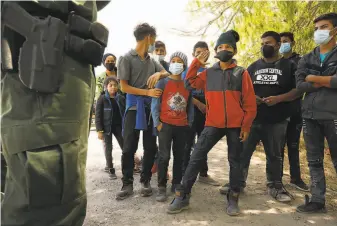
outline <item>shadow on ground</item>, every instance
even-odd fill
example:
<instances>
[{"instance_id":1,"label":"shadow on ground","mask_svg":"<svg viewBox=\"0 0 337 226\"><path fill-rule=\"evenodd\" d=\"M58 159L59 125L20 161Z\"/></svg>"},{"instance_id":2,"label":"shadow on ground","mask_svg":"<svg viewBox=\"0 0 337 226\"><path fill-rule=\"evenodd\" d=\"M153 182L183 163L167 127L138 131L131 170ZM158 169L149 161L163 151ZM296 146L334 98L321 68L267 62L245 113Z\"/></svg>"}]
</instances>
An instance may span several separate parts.
<instances>
[{"instance_id":1,"label":"shadow on ground","mask_svg":"<svg viewBox=\"0 0 337 226\"><path fill-rule=\"evenodd\" d=\"M337 226L336 210L330 209L328 214L312 215L305 215L296 213L295 209L297 205L303 202L304 193L291 190L296 199L289 205L276 202L266 194L265 181L265 163L263 159L254 155L252 159L246 191L240 198L241 215L237 217L230 217L226 215L225 210L226 201L224 196L220 195L218 191L219 187L214 187L198 183L194 186L191 200L190 209L178 215L170 215L166 214L166 209L173 196L172 195L166 203L157 203L155 200L156 189L153 196L148 198L140 197L139 192L140 188L139 179L139 174L135 176L134 190L135 190L133 197L123 201L115 201L115 195L120 189L122 184L120 179L121 175L121 166L120 164L121 152L116 142L114 142L114 162L119 180L111 181L103 170L105 162L101 143L96 137L96 133L92 132L90 136L87 169L87 183L88 201L87 216L84 226L91 226L102 225L106 226L119 225L123 226L130 225L144 225L148 226L161 225L228 225L237 226L242 225L265 226L273 225L274 226L305 226L310 225L325 226ZM228 170L227 151L225 139L217 144L209 154L209 162L210 174L222 184L228 181ZM152 187L156 188L157 178L155 174L152 181ZM141 155L141 145L137 155Z\"/></svg>"}]
</instances>

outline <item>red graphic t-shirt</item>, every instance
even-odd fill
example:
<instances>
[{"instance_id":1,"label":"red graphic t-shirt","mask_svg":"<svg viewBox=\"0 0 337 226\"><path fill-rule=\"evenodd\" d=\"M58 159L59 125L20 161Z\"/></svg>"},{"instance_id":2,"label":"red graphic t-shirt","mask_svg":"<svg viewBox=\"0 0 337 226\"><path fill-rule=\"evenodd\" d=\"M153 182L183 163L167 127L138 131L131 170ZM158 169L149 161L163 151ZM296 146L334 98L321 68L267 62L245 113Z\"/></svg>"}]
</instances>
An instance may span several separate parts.
<instances>
[{"instance_id":1,"label":"red graphic t-shirt","mask_svg":"<svg viewBox=\"0 0 337 226\"><path fill-rule=\"evenodd\" d=\"M160 120L165 123L178 126L187 126L188 124L187 109L190 92L184 87L184 80L176 80L168 79L168 81L163 92L162 96L161 105Z\"/></svg>"}]
</instances>

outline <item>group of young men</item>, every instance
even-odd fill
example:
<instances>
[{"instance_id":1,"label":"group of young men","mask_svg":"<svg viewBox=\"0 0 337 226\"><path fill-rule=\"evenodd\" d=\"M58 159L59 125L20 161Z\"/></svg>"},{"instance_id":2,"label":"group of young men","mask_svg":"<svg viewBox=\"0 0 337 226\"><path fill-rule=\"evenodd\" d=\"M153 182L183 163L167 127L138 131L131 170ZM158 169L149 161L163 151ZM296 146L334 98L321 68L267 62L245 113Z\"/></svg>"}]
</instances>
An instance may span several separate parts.
<instances>
[{"instance_id":1,"label":"group of young men","mask_svg":"<svg viewBox=\"0 0 337 226\"><path fill-rule=\"evenodd\" d=\"M137 46L118 59L117 72L118 82L112 81L125 94L125 107L120 113L123 118L122 127L123 140L122 159L123 187L116 197L120 201L133 194L133 179L134 158L138 145L140 131L143 130L143 146L144 152L140 181L142 185L141 195L145 197L153 195L150 183L152 174L151 170L157 154L158 174L158 188L157 201L166 201L167 171L172 148L174 157L173 166L172 191L176 194L168 209L168 213L177 213L189 207L191 190L199 174L199 181L214 185L219 184L208 175L207 154L222 137L227 136L229 172L229 183L224 185L219 191L227 196L227 214L232 216L240 214L238 203L239 195L245 189L251 157L258 143L262 141L266 155L266 172L268 193L276 200L282 202L291 202L292 196L284 187L282 181L285 144L287 145L290 167L291 185L303 191L310 190L301 177L299 159L299 142L303 124L303 130L311 179L311 200L306 196L306 202L297 208L298 213L325 212L325 182L323 161L324 157L324 138L327 139L333 163L337 173L337 107L333 100L337 98L337 13L328 13L315 19L314 41L319 46L302 58L292 50L295 43L293 34L289 32L279 33L272 31L265 32L261 37L261 50L262 58L254 62L246 69L237 65L234 57L237 52L237 43L240 39L239 34L233 30L222 33L219 37L214 48L215 56L219 61L210 67L206 67L210 52L206 42L197 42L192 52L194 59L188 68L187 57L182 51L171 54L169 62L165 62L166 48L164 43L156 40L156 29L146 23L138 25L134 31ZM113 91L106 91L107 100L114 98L117 89ZM108 121L112 119L111 115L113 111L110 107ZM159 142L159 149L157 145L157 135ZM105 133L101 126L101 133Z\"/></svg>"}]
</instances>

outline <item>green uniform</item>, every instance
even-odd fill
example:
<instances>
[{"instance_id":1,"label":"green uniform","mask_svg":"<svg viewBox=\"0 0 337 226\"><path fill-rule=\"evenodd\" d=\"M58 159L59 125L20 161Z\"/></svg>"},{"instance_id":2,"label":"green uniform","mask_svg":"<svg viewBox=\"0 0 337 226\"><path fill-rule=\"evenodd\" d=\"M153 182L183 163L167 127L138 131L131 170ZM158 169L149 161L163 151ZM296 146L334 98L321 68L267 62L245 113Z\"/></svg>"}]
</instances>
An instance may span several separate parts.
<instances>
[{"instance_id":1,"label":"green uniform","mask_svg":"<svg viewBox=\"0 0 337 226\"><path fill-rule=\"evenodd\" d=\"M51 226L55 225L76 226L82 225L86 214L86 206L87 202L85 172L86 166L88 135L88 126L89 114L95 91L95 79L91 65L82 63L64 54L64 59L61 70L64 77L57 93L40 93L27 88L21 81L17 72L7 72L1 74L1 136L3 151L8 167L5 190L5 194L1 210L1 225L5 226L16 225L39 226ZM88 2L82 1L85 6L92 9L92 20L96 19L97 8L95 2Z\"/></svg>"}]
</instances>

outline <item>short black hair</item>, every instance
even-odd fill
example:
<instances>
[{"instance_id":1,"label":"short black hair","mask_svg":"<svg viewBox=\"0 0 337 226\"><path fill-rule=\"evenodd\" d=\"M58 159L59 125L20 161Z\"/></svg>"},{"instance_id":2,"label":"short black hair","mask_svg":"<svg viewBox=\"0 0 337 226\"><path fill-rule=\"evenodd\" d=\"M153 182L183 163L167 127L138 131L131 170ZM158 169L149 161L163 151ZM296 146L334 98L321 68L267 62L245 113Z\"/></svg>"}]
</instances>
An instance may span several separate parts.
<instances>
[{"instance_id":1,"label":"short black hair","mask_svg":"<svg viewBox=\"0 0 337 226\"><path fill-rule=\"evenodd\" d=\"M282 32L281 34L280 32L280 37L288 37L293 43L294 39L294 34L291 32Z\"/></svg>"},{"instance_id":2,"label":"short black hair","mask_svg":"<svg viewBox=\"0 0 337 226\"><path fill-rule=\"evenodd\" d=\"M328 20L332 23L334 27L337 27L337 13L329 13L321 15L314 20L313 23L316 23L323 20Z\"/></svg>"},{"instance_id":3,"label":"short black hair","mask_svg":"<svg viewBox=\"0 0 337 226\"><path fill-rule=\"evenodd\" d=\"M114 77L112 76L108 76L104 81L103 85L104 83L104 87L107 87L110 82L116 82L114 83L118 84L118 80Z\"/></svg>"},{"instance_id":4,"label":"short black hair","mask_svg":"<svg viewBox=\"0 0 337 226\"><path fill-rule=\"evenodd\" d=\"M140 41L144 39L146 36L150 35L154 37L156 37L156 31L155 27L151 26L147 23L141 23L143 24L138 24L134 30L134 35L136 39L136 41Z\"/></svg>"},{"instance_id":5,"label":"short black hair","mask_svg":"<svg viewBox=\"0 0 337 226\"><path fill-rule=\"evenodd\" d=\"M155 48L160 48L163 47L166 51L166 47L165 44L161 41L156 41L155 44Z\"/></svg>"},{"instance_id":6,"label":"short black hair","mask_svg":"<svg viewBox=\"0 0 337 226\"><path fill-rule=\"evenodd\" d=\"M274 31L268 31L264 33L261 37L261 38L265 38L270 36L273 37L276 41L277 42L281 42L281 38L280 34Z\"/></svg>"},{"instance_id":7,"label":"short black hair","mask_svg":"<svg viewBox=\"0 0 337 226\"><path fill-rule=\"evenodd\" d=\"M206 48L208 51L209 48L207 43L203 41L199 41L194 45L193 49L193 53L195 53L196 49L199 48Z\"/></svg>"}]
</instances>

